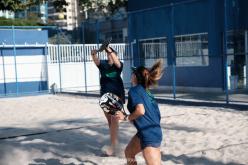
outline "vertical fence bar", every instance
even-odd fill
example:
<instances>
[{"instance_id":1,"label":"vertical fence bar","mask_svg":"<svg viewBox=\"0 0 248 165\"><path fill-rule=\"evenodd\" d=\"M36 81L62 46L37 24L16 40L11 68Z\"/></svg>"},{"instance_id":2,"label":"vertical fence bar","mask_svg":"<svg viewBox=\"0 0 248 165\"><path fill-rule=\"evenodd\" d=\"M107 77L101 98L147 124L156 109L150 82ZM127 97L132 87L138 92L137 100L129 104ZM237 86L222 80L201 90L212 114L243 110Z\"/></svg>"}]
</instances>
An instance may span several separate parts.
<instances>
[{"instance_id":1,"label":"vertical fence bar","mask_svg":"<svg viewBox=\"0 0 248 165\"><path fill-rule=\"evenodd\" d=\"M173 61L173 98L176 99L176 67Z\"/></svg>"},{"instance_id":2,"label":"vertical fence bar","mask_svg":"<svg viewBox=\"0 0 248 165\"><path fill-rule=\"evenodd\" d=\"M228 73L227 69L228 71L227 56L227 4L226 0L224 0L224 26L223 41L223 54L224 66L223 70L224 68L224 83L226 98L226 103L229 104L229 100L228 85Z\"/></svg>"},{"instance_id":3,"label":"vertical fence bar","mask_svg":"<svg viewBox=\"0 0 248 165\"><path fill-rule=\"evenodd\" d=\"M248 89L248 75L247 77L248 73L248 32L246 29L245 34L245 53L246 67L246 71L245 69L246 74L245 76L246 78L245 82L246 80L246 84L245 88Z\"/></svg>"},{"instance_id":4,"label":"vertical fence bar","mask_svg":"<svg viewBox=\"0 0 248 165\"><path fill-rule=\"evenodd\" d=\"M99 49L99 45L100 41L99 40L99 31L100 27L98 26L100 26L99 21L98 19L96 22L96 26L97 30L96 28L97 35L96 33L97 45L97 49ZM101 78L100 72L99 71L99 81ZM99 53L101 55L99 56L98 57L100 60L101 56L102 53Z\"/></svg>"},{"instance_id":5,"label":"vertical fence bar","mask_svg":"<svg viewBox=\"0 0 248 165\"><path fill-rule=\"evenodd\" d=\"M65 61L70 62L72 62L72 48L73 50L72 43L71 45L67 45L69 52L68 56L67 54L66 57L67 55L67 60Z\"/></svg>"},{"instance_id":6,"label":"vertical fence bar","mask_svg":"<svg viewBox=\"0 0 248 165\"><path fill-rule=\"evenodd\" d=\"M176 99L176 52L175 47L174 32L174 5L175 4L171 3L171 29L172 45L171 43L172 47L172 64L173 80L173 98Z\"/></svg>"},{"instance_id":7,"label":"vertical fence bar","mask_svg":"<svg viewBox=\"0 0 248 165\"><path fill-rule=\"evenodd\" d=\"M58 46L54 45L53 44L51 52L52 50L53 53L53 63L56 63L58 60L56 47Z\"/></svg>"},{"instance_id":8,"label":"vertical fence bar","mask_svg":"<svg viewBox=\"0 0 248 165\"><path fill-rule=\"evenodd\" d=\"M60 88L60 92L62 92L62 84L61 69L61 60L60 51L59 36L58 27L56 28L57 36L57 45L58 51L55 53L58 53L58 57L59 67L59 78Z\"/></svg>"},{"instance_id":9,"label":"vertical fence bar","mask_svg":"<svg viewBox=\"0 0 248 165\"><path fill-rule=\"evenodd\" d=\"M45 48L45 58L46 72L47 87L48 93L49 91L49 67L48 66L50 62L50 61L49 57L50 59L48 47L48 43L46 43L45 46L44 50Z\"/></svg>"},{"instance_id":10,"label":"vertical fence bar","mask_svg":"<svg viewBox=\"0 0 248 165\"><path fill-rule=\"evenodd\" d=\"M138 61L140 63L138 64L139 67L140 65L145 65L142 63L142 58L140 53L140 49L142 49L142 47L140 48L140 46L142 46L142 42L140 42L139 38L137 38L137 45L136 45L136 50L139 58ZM143 59L143 62L145 59ZM143 58L144 58L144 57Z\"/></svg>"},{"instance_id":11,"label":"vertical fence bar","mask_svg":"<svg viewBox=\"0 0 248 165\"><path fill-rule=\"evenodd\" d=\"M131 42L131 46L130 50L131 48L130 52L131 51L132 65L133 67L134 65L134 50L133 52L134 48L134 44L136 44L136 40L135 40Z\"/></svg>"},{"instance_id":12,"label":"vertical fence bar","mask_svg":"<svg viewBox=\"0 0 248 165\"><path fill-rule=\"evenodd\" d=\"M134 66L133 61L133 56L132 58L133 53L132 50L133 52L132 47L131 36L130 38L131 34L131 31L130 30L131 28L128 28L128 37L127 35L128 39L128 54L129 54L128 58L130 61L130 66ZM131 18L132 14L130 12L128 15L128 25L131 25Z\"/></svg>"},{"instance_id":13,"label":"vertical fence bar","mask_svg":"<svg viewBox=\"0 0 248 165\"><path fill-rule=\"evenodd\" d=\"M13 46L14 60L15 70L15 74L16 88L16 94L18 97L19 93L19 87L18 78L17 65L16 54L17 56L16 51L16 41L15 43L16 36L15 32L15 28L12 24L12 32Z\"/></svg>"},{"instance_id":14,"label":"vertical fence bar","mask_svg":"<svg viewBox=\"0 0 248 165\"><path fill-rule=\"evenodd\" d=\"M87 95L87 73L86 68L87 70L86 63L86 54L87 50L86 52L85 41L85 24L83 21L82 26L82 33L83 37L82 35L83 45L83 58L84 68L84 72L85 86L85 92Z\"/></svg>"},{"instance_id":15,"label":"vertical fence bar","mask_svg":"<svg viewBox=\"0 0 248 165\"><path fill-rule=\"evenodd\" d=\"M97 32L96 36L97 44L97 48L99 48L100 41L99 40L99 28L100 30L99 24L99 20L96 20L96 32Z\"/></svg>"},{"instance_id":16,"label":"vertical fence bar","mask_svg":"<svg viewBox=\"0 0 248 165\"><path fill-rule=\"evenodd\" d=\"M84 70L85 74L84 72L85 84L85 93L87 94L88 93L87 82L87 69L86 65L87 65L86 59L87 55L85 49L85 43L83 46L83 56L84 60L83 58L84 66Z\"/></svg>"},{"instance_id":17,"label":"vertical fence bar","mask_svg":"<svg viewBox=\"0 0 248 165\"><path fill-rule=\"evenodd\" d=\"M1 53L2 57L3 69L3 73L4 87L4 94L6 97L7 93L7 89L6 82L6 78L5 65L5 61L3 51L4 47L4 43L3 42L2 47Z\"/></svg>"}]
</instances>

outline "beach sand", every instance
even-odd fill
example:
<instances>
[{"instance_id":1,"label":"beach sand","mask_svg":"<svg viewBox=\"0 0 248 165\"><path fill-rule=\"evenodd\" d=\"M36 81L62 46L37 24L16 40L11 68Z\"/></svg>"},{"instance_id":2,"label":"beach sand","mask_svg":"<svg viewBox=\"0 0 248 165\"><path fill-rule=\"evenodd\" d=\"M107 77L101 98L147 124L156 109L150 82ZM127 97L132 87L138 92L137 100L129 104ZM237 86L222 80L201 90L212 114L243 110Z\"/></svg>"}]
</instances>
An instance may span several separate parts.
<instances>
[{"instance_id":1,"label":"beach sand","mask_svg":"<svg viewBox=\"0 0 248 165\"><path fill-rule=\"evenodd\" d=\"M0 165L42 165L46 164L53 165L107 165L111 164L124 165L125 161L123 153L125 146L136 131L132 124L128 122L121 122L119 132L120 145L118 155L114 157L104 157L101 150L109 144L109 136L107 123L103 113L98 104L98 98L88 98L79 96L59 95L42 95L40 96L35 96L12 98L0 98ZM161 115L161 126L163 130L163 140L161 148L162 156L162 164L171 165L177 164L198 165L235 165L248 164L248 111L240 111L219 107L190 106L159 104ZM146 164L141 154L137 155L138 164Z\"/></svg>"}]
</instances>

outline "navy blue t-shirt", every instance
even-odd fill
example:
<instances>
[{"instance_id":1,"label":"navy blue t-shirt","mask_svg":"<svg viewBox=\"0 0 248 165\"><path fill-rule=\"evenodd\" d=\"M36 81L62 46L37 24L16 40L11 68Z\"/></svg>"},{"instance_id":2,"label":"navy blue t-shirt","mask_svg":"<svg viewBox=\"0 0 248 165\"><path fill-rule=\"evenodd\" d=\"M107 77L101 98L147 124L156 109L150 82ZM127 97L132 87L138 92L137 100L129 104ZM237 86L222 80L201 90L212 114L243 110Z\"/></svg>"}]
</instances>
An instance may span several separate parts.
<instances>
[{"instance_id":1,"label":"navy blue t-shirt","mask_svg":"<svg viewBox=\"0 0 248 165\"><path fill-rule=\"evenodd\" d=\"M125 102L125 95L123 82L121 77L121 73L123 68L123 64L121 61L121 67L119 68L114 65L109 65L107 60L101 60L99 65L98 66L101 75L100 80L100 84L101 88L100 91L101 96L106 93L109 92L113 93L120 97L123 101L124 104Z\"/></svg>"},{"instance_id":2,"label":"navy blue t-shirt","mask_svg":"<svg viewBox=\"0 0 248 165\"><path fill-rule=\"evenodd\" d=\"M160 144L162 140L162 131L160 125L161 116L160 113L159 108L154 98L150 93L145 90L143 86L139 85L136 86L131 88L130 89L128 93L128 102L127 107L130 113L134 112L137 104L143 104L143 105L145 109L145 115L141 116L134 120L134 125L138 132L137 136L138 135L141 141L144 145L148 144L152 144L157 143L155 144Z\"/></svg>"}]
</instances>

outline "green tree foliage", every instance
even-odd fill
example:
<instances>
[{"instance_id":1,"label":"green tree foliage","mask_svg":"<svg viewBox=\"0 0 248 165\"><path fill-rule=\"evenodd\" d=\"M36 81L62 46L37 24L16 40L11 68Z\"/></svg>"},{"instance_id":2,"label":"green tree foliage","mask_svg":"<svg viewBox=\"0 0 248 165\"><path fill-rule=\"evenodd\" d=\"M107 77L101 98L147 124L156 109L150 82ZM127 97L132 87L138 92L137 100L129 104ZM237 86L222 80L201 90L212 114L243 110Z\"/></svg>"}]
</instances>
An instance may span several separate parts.
<instances>
[{"instance_id":1,"label":"green tree foliage","mask_svg":"<svg viewBox=\"0 0 248 165\"><path fill-rule=\"evenodd\" d=\"M24 10L30 7L31 6L38 5L44 3L44 1L42 0L28 0L24 2L23 2L20 0L1 0L0 3L0 10L4 10L15 11L13 12L20 10ZM65 6L66 6L69 4L65 1L67 0L54 0L53 3L53 5L56 11L61 11L65 10ZM49 0L44 0L47 1Z\"/></svg>"},{"instance_id":2,"label":"green tree foliage","mask_svg":"<svg viewBox=\"0 0 248 165\"><path fill-rule=\"evenodd\" d=\"M1 0L0 3L0 10L7 11L11 11L15 12L25 10L33 6L42 4L45 1L47 2L49 0L31 0L27 0L24 2L20 0ZM22 26L29 26L44 25L38 15L32 14L33 15L28 15L28 19L12 19L0 18L0 25L11 26L9 25ZM57 12L61 12L65 11L65 6L67 6L69 4L65 1L67 0L54 0L53 3L53 5L54 7Z\"/></svg>"},{"instance_id":3,"label":"green tree foliage","mask_svg":"<svg viewBox=\"0 0 248 165\"><path fill-rule=\"evenodd\" d=\"M119 8L124 7L127 11L128 0L115 0L115 2L112 1L114 0L111 0L108 4L108 8L110 9L111 13L112 13L116 12Z\"/></svg>"},{"instance_id":4,"label":"green tree foliage","mask_svg":"<svg viewBox=\"0 0 248 165\"><path fill-rule=\"evenodd\" d=\"M0 3L0 10L4 10L5 12L5 10L14 11L21 10L25 9L25 7L23 3L22 4L21 0L1 0Z\"/></svg>"},{"instance_id":5,"label":"green tree foliage","mask_svg":"<svg viewBox=\"0 0 248 165\"><path fill-rule=\"evenodd\" d=\"M95 15L96 17L99 16L110 16L117 11L118 11L119 8L124 7L126 10L127 8L127 4L128 0L108 0L108 2L107 2L103 0L79 0L80 8L81 6L82 11L87 12L87 13Z\"/></svg>"},{"instance_id":6,"label":"green tree foliage","mask_svg":"<svg viewBox=\"0 0 248 165\"><path fill-rule=\"evenodd\" d=\"M35 19L28 19L30 20L24 19L9 19L1 17L0 18L0 26L13 26L11 25L18 26L41 26L45 25L41 23L42 22Z\"/></svg>"},{"instance_id":7,"label":"green tree foliage","mask_svg":"<svg viewBox=\"0 0 248 165\"><path fill-rule=\"evenodd\" d=\"M59 12L66 11L65 7L69 5L68 4L65 0L55 0L54 2L53 0L53 5L56 11Z\"/></svg>"},{"instance_id":8,"label":"green tree foliage","mask_svg":"<svg viewBox=\"0 0 248 165\"><path fill-rule=\"evenodd\" d=\"M98 13L98 15L102 15L107 16L112 14L122 7L127 8L127 4L128 0L109 0L106 4L106 1L102 0L79 0L80 5L82 10L86 12ZM20 0L1 0L0 3L0 10L6 10L13 11L24 10L30 7L31 6L42 4L44 1L44 0L26 0L28 1L23 2ZM53 5L56 11L59 12L65 11L65 7L69 4L65 1L67 0L54 0L53 3ZM45 0L46 1L48 1L49 0Z\"/></svg>"}]
</instances>

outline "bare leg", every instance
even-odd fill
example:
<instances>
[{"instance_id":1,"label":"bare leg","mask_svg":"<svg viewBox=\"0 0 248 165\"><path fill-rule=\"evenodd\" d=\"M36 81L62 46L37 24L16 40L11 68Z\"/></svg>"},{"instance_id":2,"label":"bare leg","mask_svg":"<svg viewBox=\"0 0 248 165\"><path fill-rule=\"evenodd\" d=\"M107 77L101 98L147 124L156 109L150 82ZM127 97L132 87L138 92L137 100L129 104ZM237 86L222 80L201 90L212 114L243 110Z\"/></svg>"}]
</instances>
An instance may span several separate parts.
<instances>
[{"instance_id":1,"label":"bare leg","mask_svg":"<svg viewBox=\"0 0 248 165\"><path fill-rule=\"evenodd\" d=\"M143 155L146 161L146 164L149 165L161 165L161 157L160 148L150 147L145 147L145 149L143 151Z\"/></svg>"},{"instance_id":2,"label":"bare leg","mask_svg":"<svg viewBox=\"0 0 248 165\"><path fill-rule=\"evenodd\" d=\"M125 156L127 160L127 165L137 165L137 163L135 159L135 156L140 152L141 152L140 140L136 134L131 140L127 146L125 150Z\"/></svg>"},{"instance_id":3,"label":"bare leg","mask_svg":"<svg viewBox=\"0 0 248 165\"><path fill-rule=\"evenodd\" d=\"M110 131L111 142L111 146L114 147L118 144L118 133L119 123L117 119L113 116L111 116L111 120Z\"/></svg>"},{"instance_id":4,"label":"bare leg","mask_svg":"<svg viewBox=\"0 0 248 165\"><path fill-rule=\"evenodd\" d=\"M116 147L117 144L118 146L118 132L119 124L118 120L114 119L116 118L111 115L105 113L105 115L108 121L109 128L110 134L111 146L109 150L108 150L106 154L109 155L113 155Z\"/></svg>"}]
</instances>

